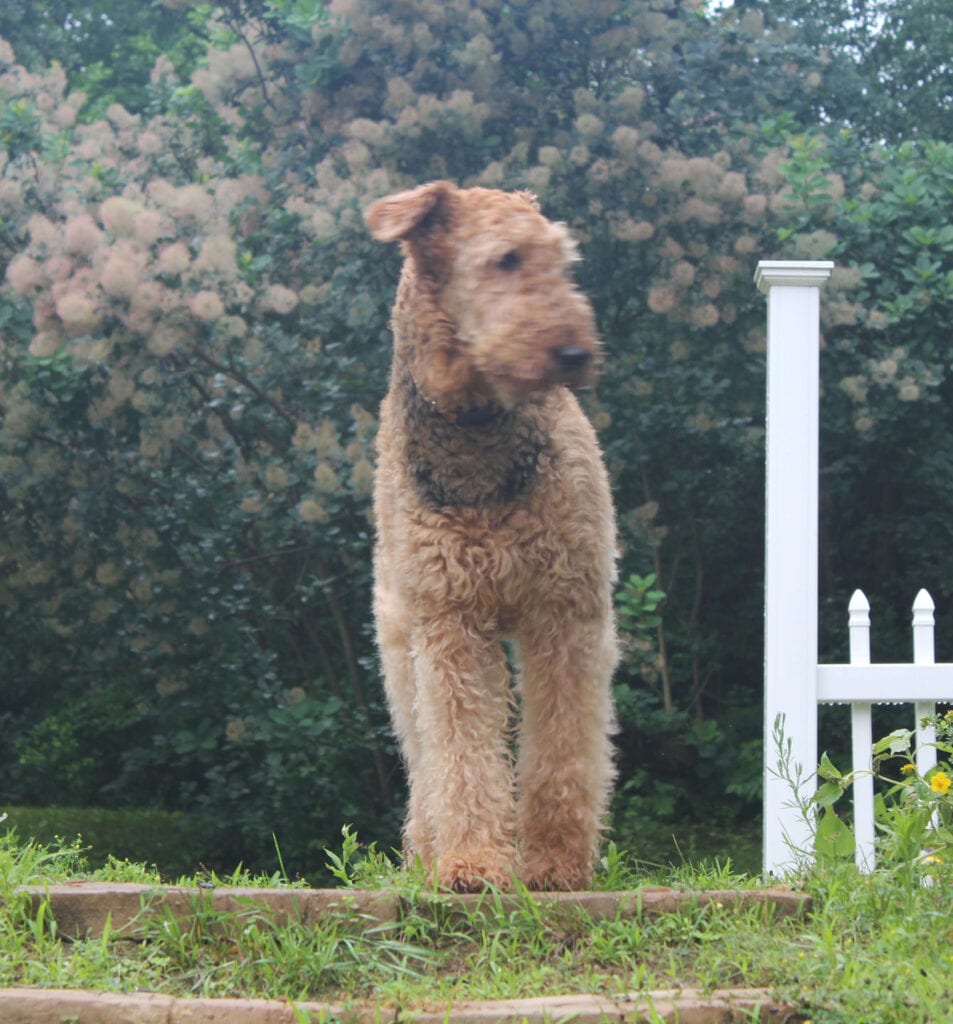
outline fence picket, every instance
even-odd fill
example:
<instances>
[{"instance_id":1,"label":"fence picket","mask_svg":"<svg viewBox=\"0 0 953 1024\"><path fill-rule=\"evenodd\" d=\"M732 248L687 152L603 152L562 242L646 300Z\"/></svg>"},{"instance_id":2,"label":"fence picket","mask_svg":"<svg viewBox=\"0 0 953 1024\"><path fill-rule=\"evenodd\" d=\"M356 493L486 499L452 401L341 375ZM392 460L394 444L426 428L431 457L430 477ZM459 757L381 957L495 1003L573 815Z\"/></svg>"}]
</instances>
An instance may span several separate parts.
<instances>
[{"instance_id":1,"label":"fence picket","mask_svg":"<svg viewBox=\"0 0 953 1024\"><path fill-rule=\"evenodd\" d=\"M851 702L852 769L855 774L853 786L855 840L855 863L860 871L869 871L874 866L874 797L872 753L873 738L872 729L872 703L868 701ZM853 593L848 607L849 625L850 665L860 667L870 666L870 604L860 589Z\"/></svg>"},{"instance_id":2,"label":"fence picket","mask_svg":"<svg viewBox=\"0 0 953 1024\"><path fill-rule=\"evenodd\" d=\"M916 596L913 606L912 626L913 638L913 661L915 665L935 665L934 616L935 605L930 595L925 589L921 589ZM935 728L931 725L922 725L922 719L935 713L935 703L921 700L914 703L916 738L916 761L918 770L922 775L936 766L937 760L935 744L936 740Z\"/></svg>"}]
</instances>

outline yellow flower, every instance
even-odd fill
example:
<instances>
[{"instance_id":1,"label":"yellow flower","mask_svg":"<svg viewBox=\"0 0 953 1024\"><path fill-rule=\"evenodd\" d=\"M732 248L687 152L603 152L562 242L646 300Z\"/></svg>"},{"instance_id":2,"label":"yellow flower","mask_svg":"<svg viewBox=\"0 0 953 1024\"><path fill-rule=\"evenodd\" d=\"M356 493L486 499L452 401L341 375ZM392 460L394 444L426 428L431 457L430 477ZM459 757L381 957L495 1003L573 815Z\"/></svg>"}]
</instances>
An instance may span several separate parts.
<instances>
[{"instance_id":1,"label":"yellow flower","mask_svg":"<svg viewBox=\"0 0 953 1024\"><path fill-rule=\"evenodd\" d=\"M915 765L911 763L901 765L900 771L905 774L915 771Z\"/></svg>"},{"instance_id":2,"label":"yellow flower","mask_svg":"<svg viewBox=\"0 0 953 1024\"><path fill-rule=\"evenodd\" d=\"M932 791L941 795L946 795L953 784L953 779L943 771L937 771L931 776L930 783Z\"/></svg>"}]
</instances>

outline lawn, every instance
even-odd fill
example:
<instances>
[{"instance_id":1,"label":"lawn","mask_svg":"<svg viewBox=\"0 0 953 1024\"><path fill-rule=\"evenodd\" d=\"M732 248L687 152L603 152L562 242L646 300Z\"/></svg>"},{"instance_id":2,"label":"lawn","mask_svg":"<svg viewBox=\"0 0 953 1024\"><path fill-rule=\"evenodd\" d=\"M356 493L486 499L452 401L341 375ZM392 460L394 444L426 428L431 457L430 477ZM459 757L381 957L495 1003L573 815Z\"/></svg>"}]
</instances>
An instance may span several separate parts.
<instances>
[{"instance_id":1,"label":"lawn","mask_svg":"<svg viewBox=\"0 0 953 1024\"><path fill-rule=\"evenodd\" d=\"M309 926L280 924L258 911L215 917L200 913L187 923L159 915L147 926L145 941L131 942L112 935L64 942L45 908L34 914L18 886L86 878L103 881L169 882L142 866L116 860L91 871L77 845L40 846L9 833L0 838L0 984L134 992L144 990L179 996L251 996L356 1003L376 1000L408 1008L439 1002L574 993L616 994L679 987L766 987L816 1023L949 1021L953 1002L953 872L933 863L928 881L908 871L859 876L849 864L820 865L796 883L813 900L810 914L786 918L764 905L711 904L665 915L593 920L565 908L542 906L525 893L513 903L489 899L476 912L433 913L431 883L422 873L398 871L388 858L346 834L342 849L329 853L329 868L342 887L395 890L409 909L398 922L372 928L344 913ZM627 890L654 884L689 890L752 888L760 881L715 861L677 868L649 868L610 846L596 881L598 888ZM270 886L291 885L280 875L264 878L237 873L229 878L176 879L180 884Z\"/></svg>"}]
</instances>

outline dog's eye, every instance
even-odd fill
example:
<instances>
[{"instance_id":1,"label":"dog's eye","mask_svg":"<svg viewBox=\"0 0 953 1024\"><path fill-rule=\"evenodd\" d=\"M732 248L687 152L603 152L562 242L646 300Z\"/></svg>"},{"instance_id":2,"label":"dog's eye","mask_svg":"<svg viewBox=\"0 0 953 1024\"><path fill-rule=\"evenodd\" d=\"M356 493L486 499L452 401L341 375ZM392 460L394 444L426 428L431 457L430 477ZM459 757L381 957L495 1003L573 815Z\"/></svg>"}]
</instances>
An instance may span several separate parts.
<instances>
[{"instance_id":1,"label":"dog's eye","mask_svg":"<svg viewBox=\"0 0 953 1024\"><path fill-rule=\"evenodd\" d=\"M498 268L504 271L515 271L521 266L521 256L517 250L510 250L496 262Z\"/></svg>"}]
</instances>

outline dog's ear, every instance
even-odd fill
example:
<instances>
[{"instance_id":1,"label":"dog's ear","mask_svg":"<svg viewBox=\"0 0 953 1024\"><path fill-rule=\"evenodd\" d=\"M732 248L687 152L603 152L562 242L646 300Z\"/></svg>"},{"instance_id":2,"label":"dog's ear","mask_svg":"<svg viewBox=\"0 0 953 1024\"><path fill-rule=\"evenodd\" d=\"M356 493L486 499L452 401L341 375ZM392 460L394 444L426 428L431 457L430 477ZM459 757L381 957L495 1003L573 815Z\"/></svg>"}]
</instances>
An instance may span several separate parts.
<instances>
[{"instance_id":1,"label":"dog's ear","mask_svg":"<svg viewBox=\"0 0 953 1024\"><path fill-rule=\"evenodd\" d=\"M537 196L533 193L527 190L517 190L514 194L527 202L536 212L541 212L541 207Z\"/></svg>"},{"instance_id":2,"label":"dog's ear","mask_svg":"<svg viewBox=\"0 0 953 1024\"><path fill-rule=\"evenodd\" d=\"M365 221L375 239L384 242L391 242L407 238L416 231L427 226L440 216L451 194L456 191L456 186L447 181L437 181L379 199L365 211Z\"/></svg>"}]
</instances>

